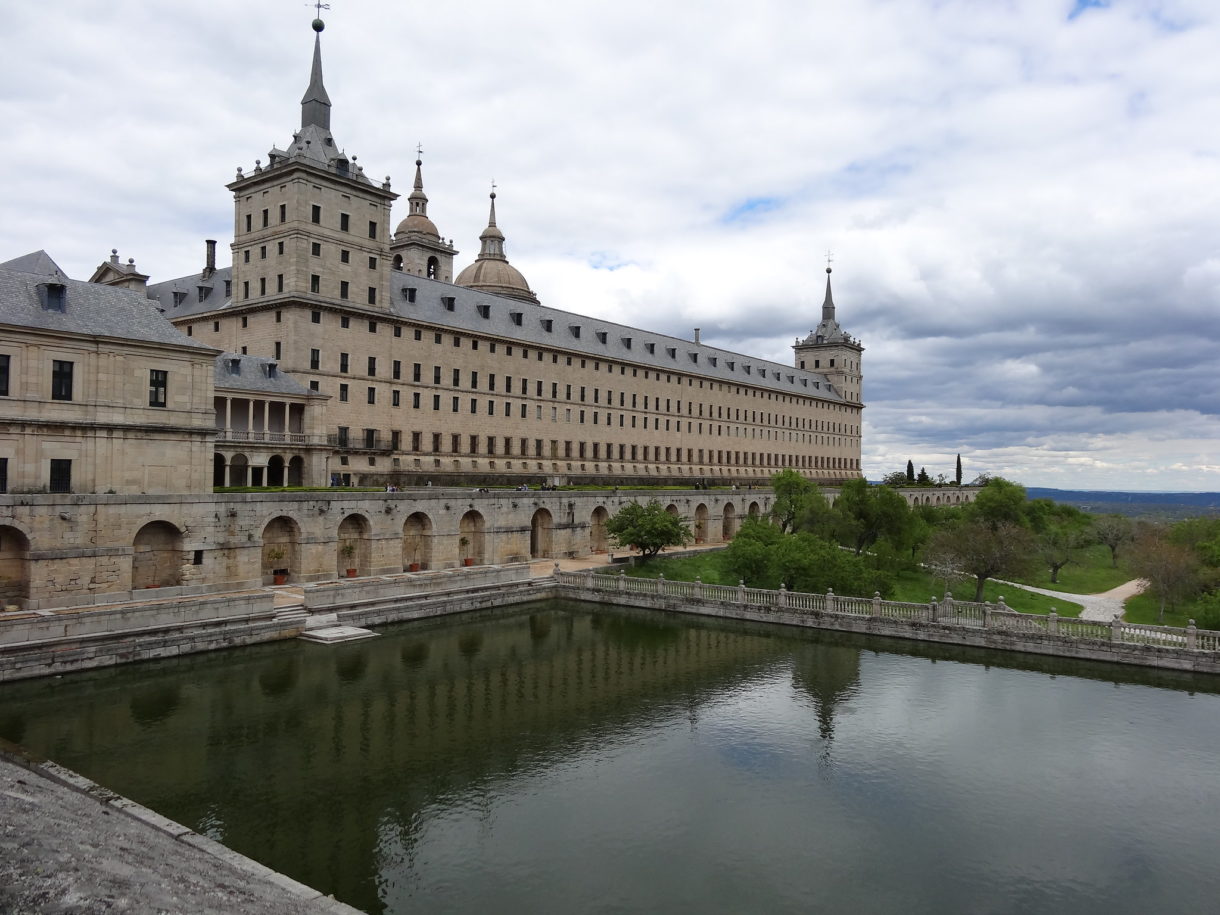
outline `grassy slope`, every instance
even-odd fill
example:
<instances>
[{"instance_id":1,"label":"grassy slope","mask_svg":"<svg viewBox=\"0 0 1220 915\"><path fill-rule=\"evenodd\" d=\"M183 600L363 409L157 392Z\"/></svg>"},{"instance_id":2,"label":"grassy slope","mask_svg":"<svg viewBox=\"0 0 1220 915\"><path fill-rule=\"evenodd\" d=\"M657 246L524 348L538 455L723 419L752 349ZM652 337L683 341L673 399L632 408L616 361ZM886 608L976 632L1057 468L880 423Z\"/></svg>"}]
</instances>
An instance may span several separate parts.
<instances>
[{"instance_id":1,"label":"grassy slope","mask_svg":"<svg viewBox=\"0 0 1220 915\"><path fill-rule=\"evenodd\" d=\"M1096 594L1110 590L1130 580L1131 576L1121 565L1117 569L1111 568L1109 549L1099 543L1088 548L1081 550L1077 560L1060 570L1058 582L1051 583L1049 570L1041 569L1035 574L1020 580L1022 584L1053 590L1079 594Z\"/></svg>"},{"instance_id":2,"label":"grassy slope","mask_svg":"<svg viewBox=\"0 0 1220 915\"><path fill-rule=\"evenodd\" d=\"M660 574L671 580L692 581L697 575L704 583L736 586L739 580L725 567L723 550L670 559L661 558L626 568L627 574L636 577L656 578ZM983 599L996 603L1001 595L1012 609L1027 613L1046 614L1053 607L1062 616L1077 617L1082 608L1077 604L1024 591L1018 588L988 582ZM909 572L899 576L892 599L901 601L926 602L934 595L943 595L943 582L933 582L930 574ZM957 586L956 596L962 599L973 598L973 583L962 583ZM616 575L621 565L610 571Z\"/></svg>"}]
</instances>

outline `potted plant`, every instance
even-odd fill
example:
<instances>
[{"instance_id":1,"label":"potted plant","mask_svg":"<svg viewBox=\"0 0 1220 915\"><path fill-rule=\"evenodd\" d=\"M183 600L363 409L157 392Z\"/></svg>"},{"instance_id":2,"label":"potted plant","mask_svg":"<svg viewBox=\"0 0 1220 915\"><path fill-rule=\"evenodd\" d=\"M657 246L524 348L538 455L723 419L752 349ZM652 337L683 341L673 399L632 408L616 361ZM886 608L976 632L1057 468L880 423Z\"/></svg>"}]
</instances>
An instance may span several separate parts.
<instances>
[{"instance_id":1,"label":"potted plant","mask_svg":"<svg viewBox=\"0 0 1220 915\"><path fill-rule=\"evenodd\" d=\"M283 559L285 555L284 550L277 545L273 545L265 552L265 558L269 565L273 566L273 583L276 585L282 585L286 583L288 574L288 570L283 568L274 568L274 565Z\"/></svg>"},{"instance_id":2,"label":"potted plant","mask_svg":"<svg viewBox=\"0 0 1220 915\"><path fill-rule=\"evenodd\" d=\"M470 539L463 535L459 539L460 553L465 554L466 550L470 543ZM465 566L472 566L474 563L474 557L463 555L462 558L462 564Z\"/></svg>"},{"instance_id":3,"label":"potted plant","mask_svg":"<svg viewBox=\"0 0 1220 915\"><path fill-rule=\"evenodd\" d=\"M340 553L347 562L351 562L356 550L355 544L349 541L343 543L340 548ZM352 578L356 577L357 569L353 567L347 567L346 572L347 578Z\"/></svg>"}]
</instances>

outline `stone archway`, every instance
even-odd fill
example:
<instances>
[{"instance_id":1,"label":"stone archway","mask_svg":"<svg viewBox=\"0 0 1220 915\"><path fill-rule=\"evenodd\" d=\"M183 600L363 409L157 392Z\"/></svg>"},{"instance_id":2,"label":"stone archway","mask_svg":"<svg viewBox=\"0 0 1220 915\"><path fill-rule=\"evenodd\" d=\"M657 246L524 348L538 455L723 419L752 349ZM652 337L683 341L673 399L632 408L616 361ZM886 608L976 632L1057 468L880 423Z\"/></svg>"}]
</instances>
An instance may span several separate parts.
<instances>
[{"instance_id":1,"label":"stone archway","mask_svg":"<svg viewBox=\"0 0 1220 915\"><path fill-rule=\"evenodd\" d=\"M183 548L181 531L174 525L165 521L153 521L141 527L134 537L131 577L132 589L136 590L146 588L179 586L182 582Z\"/></svg>"},{"instance_id":2,"label":"stone archway","mask_svg":"<svg viewBox=\"0 0 1220 915\"><path fill-rule=\"evenodd\" d=\"M262 546L261 574L265 581L279 575L288 577L299 569L299 554L300 528L295 520L286 516L278 516L267 523L262 532Z\"/></svg>"},{"instance_id":3,"label":"stone archway","mask_svg":"<svg viewBox=\"0 0 1220 915\"><path fill-rule=\"evenodd\" d=\"M680 514L677 505L671 502L665 509L668 514L676 516Z\"/></svg>"},{"instance_id":4,"label":"stone archway","mask_svg":"<svg viewBox=\"0 0 1220 915\"><path fill-rule=\"evenodd\" d=\"M430 568L432 561L432 534L433 526L430 518L422 512L414 512L404 521L402 548L402 561L404 571L418 571Z\"/></svg>"},{"instance_id":5,"label":"stone archway","mask_svg":"<svg viewBox=\"0 0 1220 915\"><path fill-rule=\"evenodd\" d=\"M465 513L460 520L459 525L458 553L460 561L464 565L482 564L485 560L485 519L480 512L472 510Z\"/></svg>"},{"instance_id":6,"label":"stone archway","mask_svg":"<svg viewBox=\"0 0 1220 915\"><path fill-rule=\"evenodd\" d=\"M707 542L708 532L708 517L709 513L706 504L700 503L696 506L695 513L695 518L694 535L696 544Z\"/></svg>"},{"instance_id":7,"label":"stone archway","mask_svg":"<svg viewBox=\"0 0 1220 915\"><path fill-rule=\"evenodd\" d=\"M284 458L279 455L274 455L269 458L266 471L266 486L280 487L285 485L285 476L286 464Z\"/></svg>"},{"instance_id":8,"label":"stone archway","mask_svg":"<svg viewBox=\"0 0 1220 915\"><path fill-rule=\"evenodd\" d=\"M734 504L730 502L725 504L723 511L721 537L723 541L729 541L735 536L736 530L736 508Z\"/></svg>"},{"instance_id":9,"label":"stone archway","mask_svg":"<svg viewBox=\"0 0 1220 915\"><path fill-rule=\"evenodd\" d=\"M606 525L609 519L608 510L603 506L598 506L592 513L590 523L590 551L598 553L607 551L609 540Z\"/></svg>"},{"instance_id":10,"label":"stone archway","mask_svg":"<svg viewBox=\"0 0 1220 915\"><path fill-rule=\"evenodd\" d=\"M29 540L23 532L14 527L3 525L0 529L0 604L5 605L13 604L29 598Z\"/></svg>"},{"instance_id":11,"label":"stone archway","mask_svg":"<svg viewBox=\"0 0 1220 915\"><path fill-rule=\"evenodd\" d=\"M338 541L336 550L337 564L337 575L351 577L368 573L371 551L370 534L371 526L367 518L360 514L352 514L344 518L338 529Z\"/></svg>"},{"instance_id":12,"label":"stone archway","mask_svg":"<svg viewBox=\"0 0 1220 915\"><path fill-rule=\"evenodd\" d=\"M304 485L304 474L305 462L302 456L298 455L293 457L288 461L287 472L287 486L299 487Z\"/></svg>"},{"instance_id":13,"label":"stone archway","mask_svg":"<svg viewBox=\"0 0 1220 915\"><path fill-rule=\"evenodd\" d=\"M754 501L749 504L747 512L749 518L758 518L760 515L760 507L758 502Z\"/></svg>"},{"instance_id":14,"label":"stone archway","mask_svg":"<svg viewBox=\"0 0 1220 915\"><path fill-rule=\"evenodd\" d=\"M549 510L540 507L534 513L531 519L530 552L531 559L538 559L551 558L553 554L553 518Z\"/></svg>"},{"instance_id":15,"label":"stone archway","mask_svg":"<svg viewBox=\"0 0 1220 915\"><path fill-rule=\"evenodd\" d=\"M229 459L229 485L236 487L248 485L249 473L249 467L248 460L244 454L238 454Z\"/></svg>"}]
</instances>

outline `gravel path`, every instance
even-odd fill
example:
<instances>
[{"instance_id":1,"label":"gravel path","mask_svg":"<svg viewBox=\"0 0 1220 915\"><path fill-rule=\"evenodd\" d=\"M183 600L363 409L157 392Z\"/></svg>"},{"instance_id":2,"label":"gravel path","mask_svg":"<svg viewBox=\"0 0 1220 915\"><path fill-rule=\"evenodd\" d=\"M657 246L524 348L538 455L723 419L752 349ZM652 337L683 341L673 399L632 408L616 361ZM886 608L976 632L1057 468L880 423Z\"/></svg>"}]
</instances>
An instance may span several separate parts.
<instances>
[{"instance_id":1,"label":"gravel path","mask_svg":"<svg viewBox=\"0 0 1220 915\"><path fill-rule=\"evenodd\" d=\"M1122 615L1124 600L1142 591L1144 586L1144 580L1134 579L1108 591L1090 595L1072 594L1023 585L1018 585L1026 590L1055 598L1059 598L1080 604L1083 608L1079 618L1086 620L1109 622Z\"/></svg>"}]
</instances>

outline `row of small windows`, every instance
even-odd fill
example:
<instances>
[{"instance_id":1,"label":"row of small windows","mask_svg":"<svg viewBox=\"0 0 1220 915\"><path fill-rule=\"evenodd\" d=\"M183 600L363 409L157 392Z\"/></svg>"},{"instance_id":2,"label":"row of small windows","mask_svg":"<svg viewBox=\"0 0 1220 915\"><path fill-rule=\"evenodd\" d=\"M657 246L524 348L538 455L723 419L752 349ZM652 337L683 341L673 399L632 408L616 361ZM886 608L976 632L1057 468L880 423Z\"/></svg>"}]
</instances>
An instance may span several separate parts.
<instances>
[{"instance_id":1,"label":"row of small windows","mask_svg":"<svg viewBox=\"0 0 1220 915\"><path fill-rule=\"evenodd\" d=\"M70 401L74 400L75 362L66 360L51 360L51 400ZM148 405L154 407L166 407L168 400L168 371L153 369L149 371ZM11 368L11 354L0 354L0 396L10 396Z\"/></svg>"}]
</instances>

